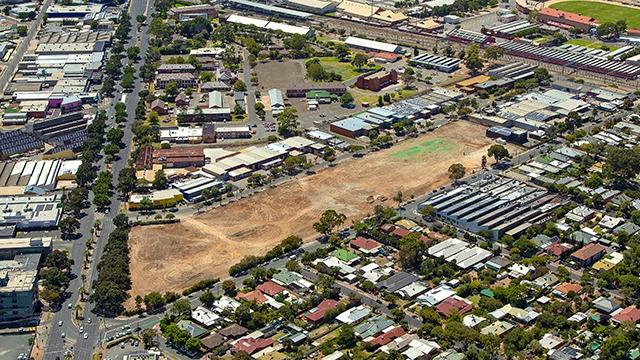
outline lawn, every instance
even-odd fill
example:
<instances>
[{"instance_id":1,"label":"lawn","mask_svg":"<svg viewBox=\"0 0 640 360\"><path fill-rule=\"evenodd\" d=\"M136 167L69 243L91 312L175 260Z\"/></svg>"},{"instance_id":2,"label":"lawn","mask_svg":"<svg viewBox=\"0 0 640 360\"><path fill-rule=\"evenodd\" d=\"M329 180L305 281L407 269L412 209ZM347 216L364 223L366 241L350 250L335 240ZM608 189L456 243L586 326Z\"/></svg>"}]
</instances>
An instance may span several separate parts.
<instances>
[{"instance_id":1,"label":"lawn","mask_svg":"<svg viewBox=\"0 0 640 360\"><path fill-rule=\"evenodd\" d=\"M379 70L380 66L377 65L369 67L366 67L361 71L353 66L350 62L340 62L337 57L319 57L320 63L325 70L326 71L332 71L341 76L343 81L348 80L360 75L361 73L366 72L372 70Z\"/></svg>"},{"instance_id":2,"label":"lawn","mask_svg":"<svg viewBox=\"0 0 640 360\"><path fill-rule=\"evenodd\" d=\"M552 8L591 17L597 20L601 23L608 22L616 22L620 20L625 20L629 28L640 28L640 8L634 8L598 2L576 0L578 1L568 1L556 3L551 5Z\"/></svg>"},{"instance_id":3,"label":"lawn","mask_svg":"<svg viewBox=\"0 0 640 360\"><path fill-rule=\"evenodd\" d=\"M450 140L439 138L435 138L423 142L403 150L394 152L390 154L391 157L402 160L407 160L430 155L454 151L458 146L456 143Z\"/></svg>"},{"instance_id":4,"label":"lawn","mask_svg":"<svg viewBox=\"0 0 640 360\"><path fill-rule=\"evenodd\" d=\"M586 39L574 39L567 41L565 44L575 45L590 48L596 49L600 49L604 46L608 48L610 50L615 50L617 47L602 43L602 42L597 41L593 41Z\"/></svg>"}]
</instances>

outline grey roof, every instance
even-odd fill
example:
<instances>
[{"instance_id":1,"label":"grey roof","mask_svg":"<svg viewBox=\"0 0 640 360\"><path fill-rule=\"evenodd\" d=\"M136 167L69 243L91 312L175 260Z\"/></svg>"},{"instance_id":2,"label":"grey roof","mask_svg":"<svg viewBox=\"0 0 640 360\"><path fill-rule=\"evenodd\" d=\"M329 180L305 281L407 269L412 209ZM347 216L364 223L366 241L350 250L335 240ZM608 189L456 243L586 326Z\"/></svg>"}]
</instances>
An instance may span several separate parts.
<instances>
[{"instance_id":1,"label":"grey roof","mask_svg":"<svg viewBox=\"0 0 640 360\"><path fill-rule=\"evenodd\" d=\"M399 272L380 282L377 286L380 290L383 288L390 292L394 292L420 279L419 277L413 274L408 273L404 272Z\"/></svg>"}]
</instances>

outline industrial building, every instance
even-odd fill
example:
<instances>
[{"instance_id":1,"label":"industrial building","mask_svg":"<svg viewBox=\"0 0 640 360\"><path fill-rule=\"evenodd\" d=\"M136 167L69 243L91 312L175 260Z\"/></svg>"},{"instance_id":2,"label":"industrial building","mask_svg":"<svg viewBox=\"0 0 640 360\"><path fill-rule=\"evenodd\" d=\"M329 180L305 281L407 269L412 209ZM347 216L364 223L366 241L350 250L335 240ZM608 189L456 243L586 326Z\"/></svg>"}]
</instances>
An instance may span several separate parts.
<instances>
[{"instance_id":1,"label":"industrial building","mask_svg":"<svg viewBox=\"0 0 640 360\"><path fill-rule=\"evenodd\" d=\"M520 34L526 33L537 30L540 26L531 22L527 20L519 20L515 21L484 28L482 30L485 34L502 38L510 39L514 38Z\"/></svg>"},{"instance_id":2,"label":"industrial building","mask_svg":"<svg viewBox=\"0 0 640 360\"><path fill-rule=\"evenodd\" d=\"M37 270L40 262L41 254L37 253L16 255L13 259L0 261L0 322L10 321L28 318L34 315L35 311L37 287Z\"/></svg>"},{"instance_id":3,"label":"industrial building","mask_svg":"<svg viewBox=\"0 0 640 360\"><path fill-rule=\"evenodd\" d=\"M443 56L428 53L424 53L410 59L410 62L414 63L419 66L427 68L432 68L440 71L449 73L458 69L459 65L462 61L461 59Z\"/></svg>"},{"instance_id":4,"label":"industrial building","mask_svg":"<svg viewBox=\"0 0 640 360\"><path fill-rule=\"evenodd\" d=\"M171 8L170 13L171 16L177 16L181 21L186 20L192 19L196 17L201 17L212 18L216 17L218 13L216 8L214 6L206 4L199 4L197 5L191 5L187 6L175 7Z\"/></svg>"},{"instance_id":5,"label":"industrial building","mask_svg":"<svg viewBox=\"0 0 640 360\"><path fill-rule=\"evenodd\" d=\"M336 7L335 3L331 1L317 0L286 0L285 5L288 7L293 9L316 14L324 14L336 11Z\"/></svg>"},{"instance_id":6,"label":"industrial building","mask_svg":"<svg viewBox=\"0 0 640 360\"><path fill-rule=\"evenodd\" d=\"M187 109L179 110L177 114L177 119L179 124L190 123L201 123L206 122L225 121L231 119L231 108L198 108L196 109Z\"/></svg>"},{"instance_id":7,"label":"industrial building","mask_svg":"<svg viewBox=\"0 0 640 360\"><path fill-rule=\"evenodd\" d=\"M52 239L51 237L35 237L31 238L0 238L0 260L9 260L20 254L35 253L45 255L51 251Z\"/></svg>"},{"instance_id":8,"label":"industrial building","mask_svg":"<svg viewBox=\"0 0 640 360\"><path fill-rule=\"evenodd\" d=\"M431 256L444 259L445 261L454 263L458 268L467 269L473 267L483 267L484 265L483 261L493 256L492 252L484 249L477 246L473 246L466 242L455 238L451 238L443 241L431 247L426 252Z\"/></svg>"},{"instance_id":9,"label":"industrial building","mask_svg":"<svg viewBox=\"0 0 640 360\"><path fill-rule=\"evenodd\" d=\"M429 204L435 208L437 217L458 227L472 232L489 231L494 241L505 235L518 236L535 223L544 223L549 217L551 211L562 204L556 196L542 189L536 188L516 180L505 178L488 173L484 173L481 177L468 184L461 184L449 190L432 195L423 203L419 205L419 209Z\"/></svg>"},{"instance_id":10,"label":"industrial building","mask_svg":"<svg viewBox=\"0 0 640 360\"><path fill-rule=\"evenodd\" d=\"M345 85L341 83L312 83L310 84L300 84L286 90L286 96L290 98L305 97L308 92L313 91L325 91L333 95L339 96L345 93L347 89Z\"/></svg>"},{"instance_id":11,"label":"industrial building","mask_svg":"<svg viewBox=\"0 0 640 360\"><path fill-rule=\"evenodd\" d=\"M554 9L550 7L545 7L538 11L537 16L538 20L549 25L566 29L577 28L584 31L586 31L598 25L597 24L596 20L590 17Z\"/></svg>"},{"instance_id":12,"label":"industrial building","mask_svg":"<svg viewBox=\"0 0 640 360\"><path fill-rule=\"evenodd\" d=\"M160 164L166 168L200 167L204 166L205 162L204 155L202 148L182 147L184 148L153 149L153 159L152 157L153 164Z\"/></svg>"},{"instance_id":13,"label":"industrial building","mask_svg":"<svg viewBox=\"0 0 640 360\"><path fill-rule=\"evenodd\" d=\"M398 45L376 41L357 37L349 36L345 41L345 45L357 49L368 51L383 52L394 53L398 53L402 50Z\"/></svg>"},{"instance_id":14,"label":"industrial building","mask_svg":"<svg viewBox=\"0 0 640 360\"><path fill-rule=\"evenodd\" d=\"M609 60L582 54L573 53L554 48L540 47L529 44L525 42L511 41L507 41L496 45L503 49L506 54L525 58L580 70L623 79L632 80L636 79L640 73L640 66L633 65L628 63Z\"/></svg>"},{"instance_id":15,"label":"industrial building","mask_svg":"<svg viewBox=\"0 0 640 360\"><path fill-rule=\"evenodd\" d=\"M270 103L271 113L275 116L281 113L285 109L285 104L283 94L281 90L273 88L275 89L269 89L268 94Z\"/></svg>"},{"instance_id":16,"label":"industrial building","mask_svg":"<svg viewBox=\"0 0 640 360\"><path fill-rule=\"evenodd\" d=\"M251 1L247 0L229 0L229 2L233 7L241 9L247 9L253 11L270 15L274 15L283 17L301 20L306 20L313 15L311 13L295 10L265 4Z\"/></svg>"},{"instance_id":17,"label":"industrial building","mask_svg":"<svg viewBox=\"0 0 640 360\"><path fill-rule=\"evenodd\" d=\"M21 189L16 189L15 193L20 193L31 188L36 187L45 190L52 190L56 188L58 177L66 174L74 176L81 161L79 160L62 161L64 160L41 160L0 162L0 187L18 187Z\"/></svg>"},{"instance_id":18,"label":"industrial building","mask_svg":"<svg viewBox=\"0 0 640 360\"><path fill-rule=\"evenodd\" d=\"M214 188L221 192L224 187L224 182L220 181L215 178L205 177L199 177L194 179L190 179L185 181L173 184L172 187L180 191L183 195L185 200L193 202L201 200L202 191Z\"/></svg>"},{"instance_id":19,"label":"industrial building","mask_svg":"<svg viewBox=\"0 0 640 360\"><path fill-rule=\"evenodd\" d=\"M498 126L494 126L486 129L486 136L490 138L500 138L510 142L521 144L528 142L527 136L527 132L523 130L517 129L511 129L503 127Z\"/></svg>"},{"instance_id":20,"label":"industrial building","mask_svg":"<svg viewBox=\"0 0 640 360\"><path fill-rule=\"evenodd\" d=\"M59 195L53 195L49 196L20 196L0 197L0 209L2 209L0 216L0 226L14 226L19 230L25 230L48 229L57 227L59 221L62 215L62 210L59 205L61 200Z\"/></svg>"},{"instance_id":21,"label":"industrial building","mask_svg":"<svg viewBox=\"0 0 640 360\"><path fill-rule=\"evenodd\" d=\"M455 28L448 33L447 37L449 40L465 44L470 44L474 43L482 45L495 42L494 38L490 36L461 28Z\"/></svg>"},{"instance_id":22,"label":"industrial building","mask_svg":"<svg viewBox=\"0 0 640 360\"><path fill-rule=\"evenodd\" d=\"M385 87L398 82L398 75L395 70L391 70L388 72L381 71L369 75L365 75L359 76L356 80L356 86L359 88L372 91L379 91Z\"/></svg>"},{"instance_id":23,"label":"industrial building","mask_svg":"<svg viewBox=\"0 0 640 360\"><path fill-rule=\"evenodd\" d=\"M233 14L225 20L229 23L244 25L249 26L254 26L262 29L274 31L278 31L283 32L289 34L295 34L307 36L313 36L314 30L308 27L290 25L285 23L277 22L269 20L270 21Z\"/></svg>"},{"instance_id":24,"label":"industrial building","mask_svg":"<svg viewBox=\"0 0 640 360\"><path fill-rule=\"evenodd\" d=\"M156 208L164 208L176 206L179 202L183 201L183 194L179 190L175 189L168 189L164 190L160 190L154 191L150 194L132 194L129 199L128 206L130 210L135 210L140 209L142 202L146 199L151 201L151 207Z\"/></svg>"}]
</instances>

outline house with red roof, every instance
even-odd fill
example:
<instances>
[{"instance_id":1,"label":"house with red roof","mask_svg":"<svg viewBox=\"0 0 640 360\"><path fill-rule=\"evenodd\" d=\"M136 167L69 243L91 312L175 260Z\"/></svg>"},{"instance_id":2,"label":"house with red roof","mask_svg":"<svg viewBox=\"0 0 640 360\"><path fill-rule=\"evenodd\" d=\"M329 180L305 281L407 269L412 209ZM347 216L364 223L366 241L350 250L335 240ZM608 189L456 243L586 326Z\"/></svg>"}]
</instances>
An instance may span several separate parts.
<instances>
[{"instance_id":1,"label":"house with red roof","mask_svg":"<svg viewBox=\"0 0 640 360\"><path fill-rule=\"evenodd\" d=\"M452 296L447 298L441 302L436 306L436 311L442 315L448 317L457 311L458 314L463 314L469 311L473 308L473 303L461 297L457 296Z\"/></svg>"},{"instance_id":2,"label":"house with red roof","mask_svg":"<svg viewBox=\"0 0 640 360\"><path fill-rule=\"evenodd\" d=\"M381 346L385 345L398 338L406 334L406 332L402 326L396 326L396 327L377 336L369 342L372 345L377 346Z\"/></svg>"},{"instance_id":3,"label":"house with red roof","mask_svg":"<svg viewBox=\"0 0 640 360\"><path fill-rule=\"evenodd\" d=\"M360 236L358 236L350 242L350 246L354 249L366 254L375 254L379 252L382 247L382 244L374 240L370 239Z\"/></svg>"},{"instance_id":4,"label":"house with red roof","mask_svg":"<svg viewBox=\"0 0 640 360\"><path fill-rule=\"evenodd\" d=\"M248 302L254 302L257 304L262 304L268 301L265 295L259 290L254 290L249 292L243 293L242 292L237 294L235 298L237 299L235 300L244 300Z\"/></svg>"},{"instance_id":5,"label":"house with red roof","mask_svg":"<svg viewBox=\"0 0 640 360\"><path fill-rule=\"evenodd\" d=\"M309 323L317 324L323 321L326 314L329 310L334 309L338 305L338 301L331 299L324 299L320 304L306 312L302 316L302 318Z\"/></svg>"},{"instance_id":6,"label":"house with red roof","mask_svg":"<svg viewBox=\"0 0 640 360\"><path fill-rule=\"evenodd\" d=\"M400 227L396 227L390 234L401 238L410 234L411 234L411 231Z\"/></svg>"},{"instance_id":7,"label":"house with red roof","mask_svg":"<svg viewBox=\"0 0 640 360\"><path fill-rule=\"evenodd\" d=\"M257 286L256 289L263 293L273 297L286 291L286 288L269 280Z\"/></svg>"},{"instance_id":8,"label":"house with red roof","mask_svg":"<svg viewBox=\"0 0 640 360\"><path fill-rule=\"evenodd\" d=\"M604 246L597 243L589 243L571 254L571 259L582 266L585 267L589 266L593 264L605 255L606 249Z\"/></svg>"},{"instance_id":9,"label":"house with red roof","mask_svg":"<svg viewBox=\"0 0 640 360\"><path fill-rule=\"evenodd\" d=\"M571 249L569 245L567 244L557 243L553 243L545 248L545 252L553 256L560 257L566 253Z\"/></svg>"},{"instance_id":10,"label":"house with red roof","mask_svg":"<svg viewBox=\"0 0 640 360\"><path fill-rule=\"evenodd\" d=\"M630 306L626 308L621 310L615 314L612 318L616 323L621 323L630 322L636 324L640 321L640 310L635 306Z\"/></svg>"},{"instance_id":11,"label":"house with red roof","mask_svg":"<svg viewBox=\"0 0 640 360\"><path fill-rule=\"evenodd\" d=\"M568 282L562 282L554 287L553 294L554 294L563 298L567 297L571 292L578 294L582 291L583 287L580 284Z\"/></svg>"},{"instance_id":12,"label":"house with red roof","mask_svg":"<svg viewBox=\"0 0 640 360\"><path fill-rule=\"evenodd\" d=\"M251 355L268 347L273 345L274 341L270 338L264 339L245 338L239 340L234 344L232 348L232 352L235 353L244 352Z\"/></svg>"}]
</instances>

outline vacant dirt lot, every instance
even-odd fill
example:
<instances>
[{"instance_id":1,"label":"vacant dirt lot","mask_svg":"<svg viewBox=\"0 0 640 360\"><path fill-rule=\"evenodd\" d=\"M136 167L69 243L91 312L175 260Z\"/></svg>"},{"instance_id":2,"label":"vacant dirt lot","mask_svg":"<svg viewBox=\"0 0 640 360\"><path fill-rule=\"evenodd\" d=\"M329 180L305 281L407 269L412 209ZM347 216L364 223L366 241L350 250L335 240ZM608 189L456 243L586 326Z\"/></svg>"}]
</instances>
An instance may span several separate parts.
<instances>
[{"instance_id":1,"label":"vacant dirt lot","mask_svg":"<svg viewBox=\"0 0 640 360\"><path fill-rule=\"evenodd\" d=\"M308 240L316 236L311 226L325 209L333 209L348 215L348 223L367 214L373 206L365 201L369 195L392 197L399 189L407 196L422 194L448 182L447 169L452 163L461 162L469 171L478 167L491 141L483 136L484 127L460 120L430 133L360 159L350 160L337 166L263 192L254 196L194 217L186 218L178 225L137 227L131 232L131 268L133 284L133 296L155 290L181 290L198 280L213 276L226 277L228 267L246 255L261 255L287 235L296 234Z\"/></svg>"},{"instance_id":2,"label":"vacant dirt lot","mask_svg":"<svg viewBox=\"0 0 640 360\"><path fill-rule=\"evenodd\" d=\"M272 61L264 63L260 63L256 66L255 70L258 76L261 91L262 90L267 91L272 88L278 88L284 91L285 89L301 83L307 82L305 78L306 72L304 65L301 61L291 60L283 60L282 62Z\"/></svg>"}]
</instances>

